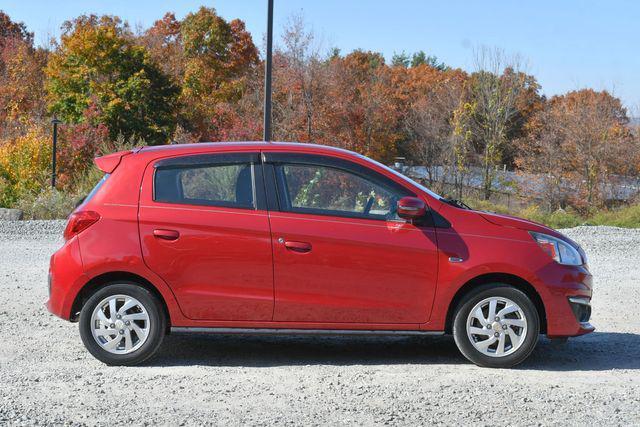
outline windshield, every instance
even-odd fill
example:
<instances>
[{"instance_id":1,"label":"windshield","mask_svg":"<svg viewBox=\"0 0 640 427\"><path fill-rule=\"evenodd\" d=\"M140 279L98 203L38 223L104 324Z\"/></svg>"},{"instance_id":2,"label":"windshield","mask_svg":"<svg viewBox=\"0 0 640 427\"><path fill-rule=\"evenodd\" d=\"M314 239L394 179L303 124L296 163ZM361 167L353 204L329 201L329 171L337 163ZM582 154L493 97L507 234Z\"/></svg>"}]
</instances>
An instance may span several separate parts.
<instances>
[{"instance_id":1,"label":"windshield","mask_svg":"<svg viewBox=\"0 0 640 427\"><path fill-rule=\"evenodd\" d=\"M381 167L410 184L417 187L422 191L428 194L432 197L438 200L444 199L441 196L424 186L408 177L397 171L381 163L364 156L359 156L362 158L375 164L380 167Z\"/></svg>"}]
</instances>

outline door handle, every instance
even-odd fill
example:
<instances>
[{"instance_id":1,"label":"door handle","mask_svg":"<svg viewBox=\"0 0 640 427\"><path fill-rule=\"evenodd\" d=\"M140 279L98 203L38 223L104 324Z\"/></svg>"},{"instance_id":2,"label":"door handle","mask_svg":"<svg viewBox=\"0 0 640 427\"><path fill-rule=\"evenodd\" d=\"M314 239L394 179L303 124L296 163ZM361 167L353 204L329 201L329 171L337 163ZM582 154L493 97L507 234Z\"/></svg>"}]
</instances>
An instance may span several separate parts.
<instances>
[{"instance_id":1,"label":"door handle","mask_svg":"<svg viewBox=\"0 0 640 427\"><path fill-rule=\"evenodd\" d=\"M179 231L174 230L160 229L155 229L153 232L154 237L164 240L174 241L178 239L180 235Z\"/></svg>"},{"instance_id":2,"label":"door handle","mask_svg":"<svg viewBox=\"0 0 640 427\"><path fill-rule=\"evenodd\" d=\"M289 250L296 252L302 253L306 253L310 252L312 248L311 244L306 242L290 241L284 241L284 246Z\"/></svg>"}]
</instances>

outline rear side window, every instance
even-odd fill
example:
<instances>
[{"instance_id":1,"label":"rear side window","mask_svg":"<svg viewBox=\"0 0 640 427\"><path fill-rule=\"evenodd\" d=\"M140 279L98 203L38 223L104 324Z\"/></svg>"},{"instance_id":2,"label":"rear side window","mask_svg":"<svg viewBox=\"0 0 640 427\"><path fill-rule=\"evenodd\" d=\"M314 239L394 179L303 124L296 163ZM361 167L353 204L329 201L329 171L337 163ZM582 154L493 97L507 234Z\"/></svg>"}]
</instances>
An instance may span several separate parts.
<instances>
[{"instance_id":1,"label":"rear side window","mask_svg":"<svg viewBox=\"0 0 640 427\"><path fill-rule=\"evenodd\" d=\"M255 165L252 161L247 162L203 164L199 162L192 164L170 164L166 166L157 166L154 177L154 200L158 202L210 206L216 206L255 209Z\"/></svg>"},{"instance_id":2,"label":"rear side window","mask_svg":"<svg viewBox=\"0 0 640 427\"><path fill-rule=\"evenodd\" d=\"M89 202L95 195L106 181L109 178L110 174L105 174L100 180L88 194L81 202L83 204Z\"/></svg>"}]
</instances>

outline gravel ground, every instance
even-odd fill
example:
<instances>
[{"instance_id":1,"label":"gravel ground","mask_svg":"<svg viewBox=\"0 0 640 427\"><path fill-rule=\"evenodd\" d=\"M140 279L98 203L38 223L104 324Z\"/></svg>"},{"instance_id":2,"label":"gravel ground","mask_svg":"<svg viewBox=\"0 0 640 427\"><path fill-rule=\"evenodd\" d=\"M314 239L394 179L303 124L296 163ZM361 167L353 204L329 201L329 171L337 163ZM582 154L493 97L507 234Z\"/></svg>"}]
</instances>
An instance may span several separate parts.
<instances>
[{"instance_id":1,"label":"gravel ground","mask_svg":"<svg viewBox=\"0 0 640 427\"><path fill-rule=\"evenodd\" d=\"M61 223L49 221L0 224L0 425L45 424L95 425L126 424L144 425L257 424L334 425L338 424L583 425L640 425L640 403L640 231L603 227L581 227L564 231L585 247L596 282L592 319L599 331L558 346L543 338L531 358L516 370L481 369L464 360L449 337L373 338L190 336L168 336L159 355L145 366L128 368L106 367L91 357L82 346L76 326L49 315L43 305L46 298L46 274L49 255L60 246Z\"/></svg>"}]
</instances>

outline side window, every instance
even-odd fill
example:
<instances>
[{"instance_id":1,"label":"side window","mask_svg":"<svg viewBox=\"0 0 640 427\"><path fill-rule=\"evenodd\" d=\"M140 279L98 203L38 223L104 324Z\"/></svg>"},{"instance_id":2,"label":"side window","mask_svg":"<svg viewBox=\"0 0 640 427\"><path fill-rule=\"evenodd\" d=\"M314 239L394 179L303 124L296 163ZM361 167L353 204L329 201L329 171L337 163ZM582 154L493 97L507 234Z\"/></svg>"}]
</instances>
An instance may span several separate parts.
<instances>
[{"instance_id":1,"label":"side window","mask_svg":"<svg viewBox=\"0 0 640 427\"><path fill-rule=\"evenodd\" d=\"M159 167L155 170L154 183L154 200L159 202L211 206L217 206L253 209L255 207L254 176L254 167L251 162L234 164L186 165L181 166Z\"/></svg>"},{"instance_id":2,"label":"side window","mask_svg":"<svg viewBox=\"0 0 640 427\"><path fill-rule=\"evenodd\" d=\"M376 219L391 219L396 217L396 203L402 196L380 184L346 170L321 165L299 164L284 164L280 166L281 185L284 191L286 209L293 212L323 214Z\"/></svg>"}]
</instances>

